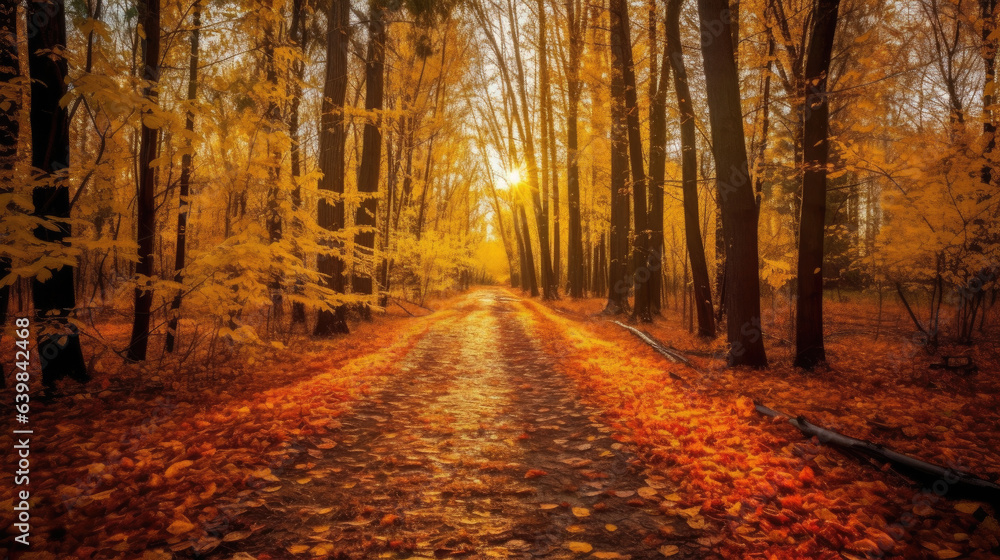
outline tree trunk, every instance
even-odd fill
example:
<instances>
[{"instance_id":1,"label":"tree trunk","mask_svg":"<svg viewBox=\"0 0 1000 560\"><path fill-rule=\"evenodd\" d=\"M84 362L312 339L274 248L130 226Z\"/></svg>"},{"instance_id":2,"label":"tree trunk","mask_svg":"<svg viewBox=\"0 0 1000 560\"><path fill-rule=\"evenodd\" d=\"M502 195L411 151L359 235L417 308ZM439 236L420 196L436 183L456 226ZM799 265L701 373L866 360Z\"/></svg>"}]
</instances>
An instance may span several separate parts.
<instances>
[{"instance_id":1,"label":"tree trunk","mask_svg":"<svg viewBox=\"0 0 1000 560\"><path fill-rule=\"evenodd\" d=\"M32 137L32 164L44 185L33 189L32 198L36 217L50 217L55 230L38 226L33 233L40 241L66 245L65 239L71 235L70 217L71 205L65 173L69 165L69 122L67 109L59 104L66 92L67 60L59 55L61 46L67 43L64 4L60 1L33 0L29 3L27 14L35 33L28 36L29 68L31 79L31 96L30 117ZM50 390L56 381L66 375L82 383L89 379L82 353L78 332L67 320L76 305L74 287L74 266L61 266L46 281L32 280L32 298L37 322L42 323L48 319L55 332L39 338L38 351L41 361L43 384Z\"/></svg>"},{"instance_id":2,"label":"tree trunk","mask_svg":"<svg viewBox=\"0 0 1000 560\"><path fill-rule=\"evenodd\" d=\"M697 163L695 118L683 56L679 20L683 0L668 0L666 22L667 56L673 68L675 90L678 104L682 151L682 187L685 224L685 236L691 267L698 322L698 335L704 337L714 337L716 333L711 287L704 246L700 231L699 207L697 181Z\"/></svg>"},{"instance_id":3,"label":"tree trunk","mask_svg":"<svg viewBox=\"0 0 1000 560\"><path fill-rule=\"evenodd\" d=\"M567 254L568 276L571 297L580 298L584 296L585 277L580 198L579 173L578 115L581 92L580 74L581 54L583 43L584 26L588 20L579 0L566 0L569 50L566 73L567 87L567 178L568 234Z\"/></svg>"},{"instance_id":4,"label":"tree trunk","mask_svg":"<svg viewBox=\"0 0 1000 560\"><path fill-rule=\"evenodd\" d=\"M651 322L650 269L649 255L650 233L648 225L645 166L641 134L634 61L632 53L628 5L625 0L612 0L610 4L611 20L612 65L621 69L628 140L628 145L632 184L633 219L635 231L632 253L632 267L631 282L634 287L634 302L632 318L640 322Z\"/></svg>"},{"instance_id":5,"label":"tree trunk","mask_svg":"<svg viewBox=\"0 0 1000 560\"><path fill-rule=\"evenodd\" d=\"M292 87L289 122L290 152L290 172L293 185L291 199L294 216L292 222L293 238L297 239L302 229L302 224L297 215L302 205L302 194L299 182L302 174L302 155L300 135L300 108L303 91L302 87L305 71L305 59L295 63ZM306 14L303 8L304 0L293 0L292 17L290 28L291 39L300 51L300 56L305 57L307 46L307 34ZM300 300L292 303L292 323L304 324L306 320L305 306ZM294 288L296 295L301 295L301 281L297 280ZM296 256L304 262L304 256L296 243Z\"/></svg>"},{"instance_id":6,"label":"tree trunk","mask_svg":"<svg viewBox=\"0 0 1000 560\"><path fill-rule=\"evenodd\" d=\"M991 191L988 185L992 184L993 168L991 158L996 146L996 129L995 110L993 106L995 102L996 71L995 66L999 40L996 36L997 0L979 0L980 16L982 23L981 35L982 43L982 56L985 70L983 90L983 134L985 142L983 152L985 162L981 170L981 181L986 187L987 192Z\"/></svg>"},{"instance_id":7,"label":"tree trunk","mask_svg":"<svg viewBox=\"0 0 1000 560\"><path fill-rule=\"evenodd\" d=\"M189 139L187 152L182 156L181 173L178 183L179 199L177 226L174 283L183 284L183 269L185 265L188 215L190 211L189 197L193 155L193 142ZM193 26L190 41L189 69L187 99L189 106L186 117L186 130L191 138L194 130L194 113L192 107L197 98L197 89L201 16L201 0L196 0L193 10ZM183 289L179 288L172 301L170 317L167 333L165 348L167 352L174 352L179 316L179 309L182 303Z\"/></svg>"},{"instance_id":8,"label":"tree trunk","mask_svg":"<svg viewBox=\"0 0 1000 560\"><path fill-rule=\"evenodd\" d=\"M826 360L823 336L823 272L827 163L829 150L828 133L829 112L826 86L838 16L839 0L819 0L813 18L813 26L805 66L806 97L804 101L803 149L804 169L802 187L801 219L799 225L798 294L796 314L796 351L795 366L810 370Z\"/></svg>"},{"instance_id":9,"label":"tree trunk","mask_svg":"<svg viewBox=\"0 0 1000 560\"><path fill-rule=\"evenodd\" d=\"M544 299L557 299L557 288L552 283L552 265L549 238L548 220L541 203L539 175L539 168L531 126L525 74L521 55L519 37L514 16L513 4L508 2L509 9L508 13L513 35L513 47L517 72L518 90L520 98L520 116L514 120L518 126L518 131L524 145L523 151L525 156L530 193L538 231L540 254L540 267L542 292ZM544 18L544 14L540 14L538 18ZM515 103L514 112L518 110ZM528 239L527 230L524 237Z\"/></svg>"},{"instance_id":10,"label":"tree trunk","mask_svg":"<svg viewBox=\"0 0 1000 560\"><path fill-rule=\"evenodd\" d=\"M320 199L318 210L318 225L338 236L342 234L345 224L345 210L343 197L345 190L345 156L347 133L344 112L348 78L348 53L350 42L350 0L331 0L328 13L327 56L319 140L319 167L322 174L318 187L324 197ZM319 272L325 276L325 285L339 295L345 292L345 263L341 255L344 241L337 239L329 243L333 254L325 253L318 254L317 263ZM338 333L349 333L345 306L338 301L333 310L320 310L314 334L318 336L328 337Z\"/></svg>"},{"instance_id":11,"label":"tree trunk","mask_svg":"<svg viewBox=\"0 0 1000 560\"><path fill-rule=\"evenodd\" d=\"M627 118L627 111L625 105L625 84L621 64L617 63L621 58L623 48L619 22L612 21L610 37L611 51L616 62L611 65L611 90L610 94L611 112L611 175L610 179L611 197L611 222L609 250L610 260L608 271L608 299L603 313L610 315L615 315L628 312L628 295L631 287L628 260L630 217L628 184L629 180L629 147ZM615 0L620 7L623 0ZM618 19L613 15L612 20Z\"/></svg>"},{"instance_id":12,"label":"tree trunk","mask_svg":"<svg viewBox=\"0 0 1000 560\"><path fill-rule=\"evenodd\" d=\"M743 124L739 82L736 67L726 0L699 0L699 9L703 56L712 138L725 244L728 285L725 294L728 318L729 364L765 368L767 361L761 330L757 219L757 211L749 173Z\"/></svg>"},{"instance_id":13,"label":"tree trunk","mask_svg":"<svg viewBox=\"0 0 1000 560\"><path fill-rule=\"evenodd\" d=\"M660 315L663 278L663 255L664 247L663 222L664 188L666 153L666 104L667 82L670 72L670 60L665 51L661 59L661 68L657 68L657 12L655 0L649 1L650 70L649 101L649 189L650 199L649 220L650 304L650 310L653 315Z\"/></svg>"},{"instance_id":14,"label":"tree trunk","mask_svg":"<svg viewBox=\"0 0 1000 560\"><path fill-rule=\"evenodd\" d=\"M138 162L137 227L138 261L135 268L136 282L133 326L127 356L129 361L144 361L147 354L153 294L151 287L154 263L155 219L155 191L156 175L151 163L157 157L158 145L158 129L151 128L144 118L141 130ZM160 53L160 0L141 0L140 5L141 23L144 33L140 36L144 65L144 73L142 78L147 82L142 95L154 106L157 102L156 88L158 84ZM150 108L143 112L144 116L152 114Z\"/></svg>"},{"instance_id":15,"label":"tree trunk","mask_svg":"<svg viewBox=\"0 0 1000 560\"><path fill-rule=\"evenodd\" d=\"M5 95L5 104L0 105L0 195L11 192L14 179L13 173L17 158L20 129L20 94ZM9 2L0 6L0 84L10 89L20 74L20 62L18 52L17 2ZM6 332L6 324L10 293L10 283L0 286L0 330ZM6 278L11 272L12 261L9 257L0 255L0 282L9 282L13 280ZM0 387L6 387L3 366L0 362Z\"/></svg>"},{"instance_id":16,"label":"tree trunk","mask_svg":"<svg viewBox=\"0 0 1000 560\"><path fill-rule=\"evenodd\" d=\"M363 270L359 271L359 263L355 263L353 274L353 292L363 295L374 295L373 277L374 273L375 232L378 203L377 197L380 177L382 144L381 117L380 113L383 108L386 29L385 20L385 8L380 1L373 1L370 7L368 27L369 41L366 65L366 84L365 107L368 114L364 127L362 153L357 182L358 192L362 199L355 216L355 226L370 229L355 234L355 246L363 255ZM366 303L364 309L369 309Z\"/></svg>"}]
</instances>

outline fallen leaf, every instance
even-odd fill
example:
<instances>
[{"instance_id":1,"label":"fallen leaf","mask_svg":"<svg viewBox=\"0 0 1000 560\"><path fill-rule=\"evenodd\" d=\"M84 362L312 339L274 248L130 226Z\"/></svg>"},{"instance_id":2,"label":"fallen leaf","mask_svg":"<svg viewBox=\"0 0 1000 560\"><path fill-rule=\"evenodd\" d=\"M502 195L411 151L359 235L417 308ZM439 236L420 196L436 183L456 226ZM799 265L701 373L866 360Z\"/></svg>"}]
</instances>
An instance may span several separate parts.
<instances>
[{"instance_id":1,"label":"fallen leaf","mask_svg":"<svg viewBox=\"0 0 1000 560\"><path fill-rule=\"evenodd\" d=\"M591 552L593 548L590 544L583 542L577 542L568 542L566 547L570 550L574 552L586 553Z\"/></svg>"},{"instance_id":2,"label":"fallen leaf","mask_svg":"<svg viewBox=\"0 0 1000 560\"><path fill-rule=\"evenodd\" d=\"M675 545L664 545L659 548L659 553L666 557L674 556L679 553L679 547Z\"/></svg>"},{"instance_id":3,"label":"fallen leaf","mask_svg":"<svg viewBox=\"0 0 1000 560\"><path fill-rule=\"evenodd\" d=\"M586 517L590 515L589 509L580 507L572 507L572 513L577 517Z\"/></svg>"}]
</instances>

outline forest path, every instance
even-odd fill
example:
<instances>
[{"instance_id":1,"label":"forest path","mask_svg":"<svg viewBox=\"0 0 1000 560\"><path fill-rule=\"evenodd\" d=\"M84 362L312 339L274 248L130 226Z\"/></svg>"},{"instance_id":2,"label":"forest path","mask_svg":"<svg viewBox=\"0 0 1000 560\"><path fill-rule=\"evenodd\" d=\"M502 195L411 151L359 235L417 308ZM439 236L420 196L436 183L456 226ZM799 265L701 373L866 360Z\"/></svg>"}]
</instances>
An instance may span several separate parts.
<instances>
[{"instance_id":1,"label":"forest path","mask_svg":"<svg viewBox=\"0 0 1000 560\"><path fill-rule=\"evenodd\" d=\"M524 304L503 290L478 290L459 300L452 313L442 313L398 367L398 371L383 388L358 403L341 421L336 445L299 443L305 451L285 469L273 469L271 481L248 498L246 511L231 511L227 529L254 529L252 536L222 546L210 556L222 559L243 551L257 558L325 557L330 558L621 558L706 557L706 551L695 544L683 519L662 516L657 507L671 491L661 480L647 479L634 455L610 437L613 430L601 422L599 412L581 402L570 380L556 372L531 329Z\"/></svg>"}]
</instances>

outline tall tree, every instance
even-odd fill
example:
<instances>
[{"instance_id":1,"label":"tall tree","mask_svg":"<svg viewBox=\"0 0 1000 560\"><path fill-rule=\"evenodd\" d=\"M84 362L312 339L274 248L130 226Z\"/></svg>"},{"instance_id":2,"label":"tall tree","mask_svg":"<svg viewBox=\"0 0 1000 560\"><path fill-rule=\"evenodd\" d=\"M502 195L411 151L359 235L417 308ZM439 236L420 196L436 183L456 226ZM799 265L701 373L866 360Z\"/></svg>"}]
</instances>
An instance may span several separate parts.
<instances>
[{"instance_id":1,"label":"tall tree","mask_svg":"<svg viewBox=\"0 0 1000 560\"><path fill-rule=\"evenodd\" d=\"M539 169L530 117L530 106L528 101L526 79L521 53L518 27L515 20L514 5L511 0L508 0L508 17L511 28L520 106L512 98L515 114L520 108L520 115L515 115L515 121L523 145L530 191L530 196L533 206L539 238L540 282L542 289L542 294L545 299L557 299L557 288L553 283L552 265L549 236L548 218L544 211L540 192Z\"/></svg>"},{"instance_id":2,"label":"tall tree","mask_svg":"<svg viewBox=\"0 0 1000 560\"><path fill-rule=\"evenodd\" d=\"M568 242L567 251L568 278L571 297L582 298L586 272L584 264L579 175L579 157L578 116L581 93L580 67L584 42L585 28L588 18L580 0L566 0L568 53L566 70L567 106L566 126L567 150L566 158L567 164Z\"/></svg>"},{"instance_id":3,"label":"tall tree","mask_svg":"<svg viewBox=\"0 0 1000 560\"><path fill-rule=\"evenodd\" d=\"M63 55L67 44L65 8L63 0L31 0L26 12L35 32L28 36L29 68L31 79L30 117L32 138L32 165L42 185L33 189L32 198L35 215L50 219L54 228L37 227L33 233L40 241L65 245L72 231L69 222L71 207L66 172L69 166L69 125L68 110L59 103L66 93L67 61ZM41 360L43 383L50 390L56 381L65 376L84 383L89 379L78 333L67 319L76 305L74 286L74 267L63 265L44 280L34 279L32 283L32 297L37 322L47 322L56 331L40 338L38 351Z\"/></svg>"},{"instance_id":4,"label":"tall tree","mask_svg":"<svg viewBox=\"0 0 1000 560\"><path fill-rule=\"evenodd\" d=\"M302 150L300 134L301 105L305 75L308 44L305 0L293 0L290 29L290 38L298 51L298 59L293 63L291 85L291 99L289 111L290 163L290 172L293 185L291 196L293 213L299 212L302 206L302 190L299 182L302 175ZM299 300L292 303L292 322L302 324L306 322L305 304ZM293 239L297 240L302 225L298 217L292 219ZM295 292L301 292L300 282L296 282ZM304 256L296 249L296 254L300 259Z\"/></svg>"},{"instance_id":5,"label":"tall tree","mask_svg":"<svg viewBox=\"0 0 1000 560\"><path fill-rule=\"evenodd\" d=\"M363 269L359 270L356 262L353 274L353 289L355 293L369 295L374 293L373 277L375 270L374 259L376 218L378 210L378 201L376 197L379 187L382 148L381 111L383 107L384 89L385 45L386 39L385 6L381 0L373 0L370 5L368 26L369 42L365 68L366 80L365 108L368 113L364 127L362 153L357 182L359 193L363 198L356 212L355 225L364 229L355 234L355 244L363 255Z\"/></svg>"},{"instance_id":6,"label":"tall tree","mask_svg":"<svg viewBox=\"0 0 1000 560\"><path fill-rule=\"evenodd\" d=\"M347 133L344 111L348 81L348 53L350 38L350 0L331 0L329 5L326 55L327 55L319 139L319 167L322 174L318 187L321 192L318 210L318 225L337 236L343 231L345 224L344 194L345 190L345 156ZM337 238L330 243L330 252L321 253L316 260L319 273L325 275L325 285L340 295L345 292L345 263L342 256L343 242ZM318 336L331 336L338 333L349 333L345 307L338 303L333 310L320 310L314 333Z\"/></svg>"},{"instance_id":7,"label":"tall tree","mask_svg":"<svg viewBox=\"0 0 1000 560\"><path fill-rule=\"evenodd\" d=\"M700 227L697 181L697 163L695 118L681 40L679 21L683 0L668 0L666 22L667 58L672 66L674 87L677 99L682 151L682 187L686 243L690 260L698 322L698 335L705 337L714 337L716 331L711 289L711 285Z\"/></svg>"},{"instance_id":8,"label":"tall tree","mask_svg":"<svg viewBox=\"0 0 1000 560\"><path fill-rule=\"evenodd\" d=\"M178 181L179 201L177 224L174 283L183 284L183 270L186 258L188 216L190 211L190 188L194 154L193 135L195 122L194 105L197 99L198 73L202 7L201 0L196 0L192 10L192 27L190 41L187 96L188 108L186 115L185 129L189 136L187 148L182 157L180 177ZM179 309L182 303L183 289L179 288L171 303L171 314L168 326L165 348L167 352L174 352L179 316Z\"/></svg>"},{"instance_id":9,"label":"tall tree","mask_svg":"<svg viewBox=\"0 0 1000 560\"><path fill-rule=\"evenodd\" d=\"M0 195L10 193L14 178L13 173L17 157L20 128L19 114L20 110L20 94L15 83L20 74L18 50L17 3L9 2L0 6L0 96L4 101L0 106ZM0 255L0 293L0 329L5 329L9 302L10 283L7 277L11 271L12 261L7 255ZM2 364L0 364L0 387L5 387L5 378Z\"/></svg>"},{"instance_id":10,"label":"tall tree","mask_svg":"<svg viewBox=\"0 0 1000 560\"><path fill-rule=\"evenodd\" d=\"M724 295L728 319L729 363L761 368L768 366L761 330L757 211L749 173L742 114L739 82L726 0L698 0L703 56L711 130L726 256L726 287Z\"/></svg>"},{"instance_id":11,"label":"tall tree","mask_svg":"<svg viewBox=\"0 0 1000 560\"><path fill-rule=\"evenodd\" d=\"M151 312L153 300L152 281L154 262L155 222L155 187L156 173L152 163L157 156L158 146L158 128L152 127L148 117L155 111L160 70L160 0L143 0L139 3L142 31L140 38L144 69L142 76L144 83L143 91L144 105L140 137L140 148L138 160L138 187L136 203L138 262L135 269L137 282L134 299L134 318L127 358L131 361L142 361L146 359L149 341Z\"/></svg>"},{"instance_id":12,"label":"tall tree","mask_svg":"<svg viewBox=\"0 0 1000 560\"><path fill-rule=\"evenodd\" d=\"M651 274L649 258L650 231L648 225L645 165L641 133L634 60L632 52L628 5L625 0L610 0L612 64L621 71L628 143L632 184L633 220L635 231L632 254L632 283L634 287L633 319L643 322L652 322L651 309L650 282Z\"/></svg>"},{"instance_id":13,"label":"tall tree","mask_svg":"<svg viewBox=\"0 0 1000 560\"><path fill-rule=\"evenodd\" d=\"M611 106L611 175L610 179L611 197L611 220L609 236L608 299L604 310L604 314L615 315L629 312L628 297L631 286L628 260L630 217L628 184L629 180L629 155L628 118L625 101L626 87L623 71L623 52L625 48L616 11L613 7L610 40L610 49L614 60L609 69L611 76L610 98ZM612 5L621 6L622 0L612 0Z\"/></svg>"},{"instance_id":14,"label":"tall tree","mask_svg":"<svg viewBox=\"0 0 1000 560\"><path fill-rule=\"evenodd\" d=\"M981 55L984 65L984 75L982 101L983 105L983 130L984 144L983 151L986 161L981 170L981 182L985 185L991 185L993 176L993 168L991 160L996 146L996 134L997 130L995 102L996 96L996 58L1000 40L997 36L997 0L979 0L981 27Z\"/></svg>"},{"instance_id":15,"label":"tall tree","mask_svg":"<svg viewBox=\"0 0 1000 560\"><path fill-rule=\"evenodd\" d=\"M658 23L657 4L655 0L649 0L648 15L649 21L650 69L650 74L648 90L649 102L649 195L650 200L649 217L649 228L650 312L659 315L661 308L662 278L664 239L663 229L664 217L664 188L666 153L666 102L667 86L670 73L670 62L666 52L660 59L663 68L658 68Z\"/></svg>"},{"instance_id":16,"label":"tall tree","mask_svg":"<svg viewBox=\"0 0 1000 560\"><path fill-rule=\"evenodd\" d=\"M803 168L801 218L799 222L799 252L797 272L799 290L796 313L796 351L795 366L810 370L825 360L823 333L823 273L825 218L826 212L829 111L826 87L838 17L840 0L818 0L809 43L805 69L806 85L805 111L803 129Z\"/></svg>"}]
</instances>

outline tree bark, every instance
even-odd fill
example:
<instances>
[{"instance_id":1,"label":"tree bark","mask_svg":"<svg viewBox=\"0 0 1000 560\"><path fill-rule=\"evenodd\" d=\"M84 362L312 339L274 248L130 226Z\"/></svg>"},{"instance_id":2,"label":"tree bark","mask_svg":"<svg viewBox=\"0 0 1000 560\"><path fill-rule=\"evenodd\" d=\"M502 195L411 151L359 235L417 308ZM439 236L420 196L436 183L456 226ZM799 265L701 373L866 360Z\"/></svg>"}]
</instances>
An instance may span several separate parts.
<instances>
[{"instance_id":1,"label":"tree bark","mask_svg":"<svg viewBox=\"0 0 1000 560\"><path fill-rule=\"evenodd\" d=\"M370 231L359 231L355 236L355 244L362 254L364 263L369 269L360 271L356 262L353 274L353 291L358 294L374 295L373 276L374 272L375 232L378 204L377 195L379 188L382 146L381 115L384 100L385 48L386 37L385 8L379 0L371 2L368 21L369 43L365 69L366 79L365 107L368 114L364 125L362 153L357 182L358 194L363 197L356 213L355 222L356 227L370 228Z\"/></svg>"},{"instance_id":2,"label":"tree bark","mask_svg":"<svg viewBox=\"0 0 1000 560\"><path fill-rule=\"evenodd\" d=\"M0 107L0 195L11 193L14 177L13 173L18 153L18 146L20 135L20 98L19 91L14 91L14 84L20 73L20 62L18 51L17 2L8 2L0 6L0 87L7 88L4 98L6 103ZM10 295L10 284L0 285L0 329L5 331ZM11 273L12 261L8 256L0 256L0 282L13 280L6 277ZM3 366L0 362L0 387L6 387Z\"/></svg>"},{"instance_id":3,"label":"tree bark","mask_svg":"<svg viewBox=\"0 0 1000 560\"><path fill-rule=\"evenodd\" d=\"M134 299L134 318L127 359L131 361L145 361L147 354L153 293L151 284L154 264L155 220L155 193L156 173L151 163L157 157L158 145L158 129L150 127L144 118L142 123L138 164L137 225L138 261L135 270L137 284ZM157 103L160 53L160 0L142 0L140 4L141 24L144 32L141 41L144 65L142 78L146 83L143 93L146 102L153 106ZM142 113L144 117L152 114L152 108L148 107Z\"/></svg>"},{"instance_id":4,"label":"tree bark","mask_svg":"<svg viewBox=\"0 0 1000 560\"><path fill-rule=\"evenodd\" d=\"M625 104L625 83L621 64L617 63L621 58L624 47L619 24L613 10L610 40L612 55L616 62L609 68L611 75L610 101L611 105L611 175L610 179L611 197L611 221L609 237L608 297L604 312L607 316L625 313L629 311L628 296L631 284L628 272L630 216L628 183L629 179L629 146L627 116L627 110ZM619 5L623 4L621 0L614 0Z\"/></svg>"},{"instance_id":5,"label":"tree bark","mask_svg":"<svg viewBox=\"0 0 1000 560\"><path fill-rule=\"evenodd\" d=\"M584 28L588 20L579 0L566 0L569 52L566 72L567 88L567 183L568 229L567 257L568 277L571 298L580 298L584 296L585 275L581 215L579 177L578 112L581 93L580 67Z\"/></svg>"},{"instance_id":6,"label":"tree bark","mask_svg":"<svg viewBox=\"0 0 1000 560\"><path fill-rule=\"evenodd\" d=\"M652 322L650 287L651 272L649 255L650 235L647 212L646 176L640 124L634 61L632 53L628 3L624 0L610 0L612 64L620 69L624 86L623 92L632 184L633 221L635 232L632 250L632 265L631 282L634 288L634 302L631 319L641 322Z\"/></svg>"},{"instance_id":7,"label":"tree bark","mask_svg":"<svg viewBox=\"0 0 1000 560\"><path fill-rule=\"evenodd\" d=\"M32 164L44 185L33 189L32 198L36 216L49 218L56 229L37 227L33 233L40 241L66 245L65 239L71 235L70 217L71 205L65 173L69 166L69 122L67 109L59 104L66 92L67 60L62 56L66 43L66 21L63 1L31 0L26 13L36 32L28 37L29 69L31 80L31 97L30 116L32 139ZM38 350L41 361L43 384L50 390L56 381L66 375L82 383L89 380L78 333L67 320L76 305L74 286L74 266L64 266L55 270L46 281L32 280L32 297L37 323L48 321L55 331L39 338Z\"/></svg>"},{"instance_id":8,"label":"tree bark","mask_svg":"<svg viewBox=\"0 0 1000 560\"><path fill-rule=\"evenodd\" d=\"M345 225L345 209L343 196L345 191L345 156L347 133L344 111L348 81L348 51L350 44L350 0L331 0L328 13L327 56L319 140L319 166L323 176L319 181L318 188L322 191L318 209L318 225L337 236L341 235ZM329 243L332 253L321 253L317 259L318 271L325 276L324 284L339 295L345 292L345 263L342 256L343 240L336 239ZM340 333L349 333L345 306L338 302L332 310L320 310L314 331L314 335L327 337Z\"/></svg>"},{"instance_id":9,"label":"tree bark","mask_svg":"<svg viewBox=\"0 0 1000 560\"><path fill-rule=\"evenodd\" d=\"M805 66L806 96L804 105L805 117L803 127L803 153L804 167L802 189L801 217L799 226L798 295L796 314L796 351L795 366L810 370L826 360L823 336L823 274L827 163L829 150L828 131L829 112L826 86L838 16L840 0L819 0L813 18L813 26Z\"/></svg>"},{"instance_id":10,"label":"tree bark","mask_svg":"<svg viewBox=\"0 0 1000 560\"><path fill-rule=\"evenodd\" d=\"M174 282L182 285L186 255L187 223L190 209L189 196L194 151L193 142L189 139L187 152L182 156L181 173L178 183L179 203L177 226ZM200 34L202 5L200 0L196 0L193 9L193 18L190 45L187 99L189 106L186 116L185 128L189 135L193 134L195 121L192 107L197 98L197 92ZM179 288L171 303L171 313L167 331L165 350L173 353L178 325L180 307L182 303L183 289Z\"/></svg>"},{"instance_id":11,"label":"tree bark","mask_svg":"<svg viewBox=\"0 0 1000 560\"><path fill-rule=\"evenodd\" d=\"M296 240L302 229L302 224L297 215L302 205L302 192L299 183L302 173L302 155L300 133L301 102L303 91L302 85L305 75L305 58L308 45L306 15L303 4L306 0L293 0L290 30L291 38L304 59L296 62L293 70L291 100L289 113L290 161L290 172L293 185L291 199L294 217L292 221L293 235ZM305 306L300 300L292 303L292 323L304 324L306 320ZM297 295L301 294L301 281L297 279L294 289ZM300 260L304 260L304 256L296 243L296 255Z\"/></svg>"},{"instance_id":12,"label":"tree bark","mask_svg":"<svg viewBox=\"0 0 1000 560\"><path fill-rule=\"evenodd\" d=\"M698 322L698 335L704 337L715 337L716 331L711 286L700 226L697 181L697 163L695 118L683 56L679 20L683 0L668 0L666 22L667 56L673 68L674 86L678 103L682 150L682 186L686 241L691 267Z\"/></svg>"},{"instance_id":13,"label":"tree bark","mask_svg":"<svg viewBox=\"0 0 1000 560\"><path fill-rule=\"evenodd\" d=\"M727 280L728 284L725 295L728 318L729 363L734 366L743 365L760 368L768 366L761 330L757 219L757 211L750 179L743 124L739 85L726 0L698 0L703 56L712 138L726 252Z\"/></svg>"}]
</instances>

